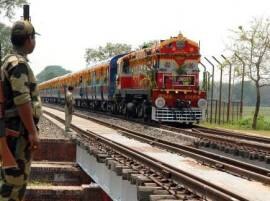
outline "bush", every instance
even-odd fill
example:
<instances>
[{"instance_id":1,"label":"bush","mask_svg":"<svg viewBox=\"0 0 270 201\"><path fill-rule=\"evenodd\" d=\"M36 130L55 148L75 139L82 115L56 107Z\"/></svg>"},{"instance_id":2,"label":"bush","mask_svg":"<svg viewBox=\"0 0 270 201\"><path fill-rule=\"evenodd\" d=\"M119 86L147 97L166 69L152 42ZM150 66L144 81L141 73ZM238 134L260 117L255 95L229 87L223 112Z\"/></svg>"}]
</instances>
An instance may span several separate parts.
<instances>
[{"instance_id":1,"label":"bush","mask_svg":"<svg viewBox=\"0 0 270 201\"><path fill-rule=\"evenodd\" d=\"M242 128L250 129L252 126L252 118L245 118L241 119L238 123L238 125Z\"/></svg>"},{"instance_id":2,"label":"bush","mask_svg":"<svg viewBox=\"0 0 270 201\"><path fill-rule=\"evenodd\" d=\"M264 130L270 130L270 122L269 121L265 121L264 128Z\"/></svg>"},{"instance_id":3,"label":"bush","mask_svg":"<svg viewBox=\"0 0 270 201\"><path fill-rule=\"evenodd\" d=\"M263 115L259 115L257 121L257 130L270 130L270 122L265 120L265 119ZM253 128L252 127L253 118L249 117L250 118L245 118L240 120L239 122L238 120L238 125L242 128L249 129Z\"/></svg>"},{"instance_id":4,"label":"bush","mask_svg":"<svg viewBox=\"0 0 270 201\"><path fill-rule=\"evenodd\" d=\"M265 119L264 121L264 116L263 115L259 115L257 119L257 129L259 130L263 130L264 129Z\"/></svg>"}]
</instances>

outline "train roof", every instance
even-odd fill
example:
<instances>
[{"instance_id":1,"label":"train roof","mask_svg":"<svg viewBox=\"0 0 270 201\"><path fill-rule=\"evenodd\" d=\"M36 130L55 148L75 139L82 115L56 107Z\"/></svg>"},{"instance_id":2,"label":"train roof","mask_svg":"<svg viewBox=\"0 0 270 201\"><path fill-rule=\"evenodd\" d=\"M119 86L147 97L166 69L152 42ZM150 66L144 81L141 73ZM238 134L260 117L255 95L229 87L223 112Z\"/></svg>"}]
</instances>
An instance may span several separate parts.
<instances>
[{"instance_id":1,"label":"train roof","mask_svg":"<svg viewBox=\"0 0 270 201\"><path fill-rule=\"evenodd\" d=\"M75 85L79 83L80 83L81 79L87 82L90 78L89 74L90 74L94 71L97 73L102 73L108 67L111 62L118 62L118 63L122 62L127 59L128 60L130 60L143 59L161 52L162 48L163 48L175 42L182 41L183 41L198 50L199 48L198 43L195 42L185 37L181 34L179 34L179 35L175 37L171 37L170 39L160 41L159 43L155 43L152 47L142 49L119 55L113 57L109 59L105 60L100 63L90 66L86 68L73 73L71 73L61 76L52 79L39 84L39 88L42 89L50 87L51 88L57 87L65 85Z\"/></svg>"},{"instance_id":2,"label":"train roof","mask_svg":"<svg viewBox=\"0 0 270 201\"><path fill-rule=\"evenodd\" d=\"M43 82L39 84L39 89L52 88L58 87L61 86L75 85L79 83L80 83L81 79L85 81L88 81L89 74L94 71L103 71L107 68L109 64L107 63L100 63L102 64L97 64L78 71L76 72L65 74L66 75L56 77L47 81Z\"/></svg>"}]
</instances>

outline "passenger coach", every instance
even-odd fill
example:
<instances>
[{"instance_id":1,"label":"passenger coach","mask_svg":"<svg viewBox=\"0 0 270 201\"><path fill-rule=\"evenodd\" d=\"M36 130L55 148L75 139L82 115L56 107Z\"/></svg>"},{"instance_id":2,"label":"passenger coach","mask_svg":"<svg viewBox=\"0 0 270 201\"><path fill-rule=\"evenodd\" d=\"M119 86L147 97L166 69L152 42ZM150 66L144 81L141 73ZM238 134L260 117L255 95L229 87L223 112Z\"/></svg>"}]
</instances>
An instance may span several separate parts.
<instances>
[{"instance_id":1,"label":"passenger coach","mask_svg":"<svg viewBox=\"0 0 270 201\"><path fill-rule=\"evenodd\" d=\"M74 86L74 97L76 102L76 106L96 110L108 111L116 114L120 114L139 118L150 119L161 122L197 123L203 118L207 103L206 98L206 92L199 87L199 70L198 65L200 61L200 56L198 44L180 35L166 40L162 41L154 46L125 54L115 56L107 62L90 67L81 71L69 74L44 82L39 85L41 96L44 102L63 104L65 98L64 94L66 86L70 85Z\"/></svg>"}]
</instances>

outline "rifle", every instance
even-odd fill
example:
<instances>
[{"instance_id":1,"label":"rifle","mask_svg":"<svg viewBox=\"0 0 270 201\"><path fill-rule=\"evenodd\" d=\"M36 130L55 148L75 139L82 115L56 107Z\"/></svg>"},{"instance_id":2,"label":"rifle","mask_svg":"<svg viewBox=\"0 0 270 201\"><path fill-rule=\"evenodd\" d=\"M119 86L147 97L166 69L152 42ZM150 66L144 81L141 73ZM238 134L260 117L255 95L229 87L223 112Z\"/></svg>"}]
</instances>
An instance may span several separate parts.
<instances>
[{"instance_id":1,"label":"rifle","mask_svg":"<svg viewBox=\"0 0 270 201\"><path fill-rule=\"evenodd\" d=\"M29 5L23 5L23 16L24 20L30 21L30 9Z\"/></svg>"},{"instance_id":2,"label":"rifle","mask_svg":"<svg viewBox=\"0 0 270 201\"><path fill-rule=\"evenodd\" d=\"M5 117L4 119L5 113L5 101L3 87L3 80L1 74L0 77L0 153L2 160L2 168L4 169L13 167L17 167L17 164L15 159L8 146L6 137L9 132L10 131L5 128ZM1 55L1 41L0 43L0 73L1 71L2 60Z\"/></svg>"}]
</instances>

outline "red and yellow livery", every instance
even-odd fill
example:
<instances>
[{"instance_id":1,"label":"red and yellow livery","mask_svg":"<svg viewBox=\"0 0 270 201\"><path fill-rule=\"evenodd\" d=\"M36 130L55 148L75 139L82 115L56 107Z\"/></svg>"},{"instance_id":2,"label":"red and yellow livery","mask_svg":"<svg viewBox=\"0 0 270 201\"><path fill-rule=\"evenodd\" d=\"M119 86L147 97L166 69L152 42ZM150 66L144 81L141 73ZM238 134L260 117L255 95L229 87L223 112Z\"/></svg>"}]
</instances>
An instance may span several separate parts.
<instances>
[{"instance_id":1,"label":"red and yellow livery","mask_svg":"<svg viewBox=\"0 0 270 201\"><path fill-rule=\"evenodd\" d=\"M115 113L163 122L169 122L192 123L200 121L203 117L203 112L207 104L205 91L199 89L199 70L198 65L200 61L200 56L198 44L181 35L162 41L154 46L114 57L107 62L73 73L44 82L39 85L43 101L58 102L63 103L64 99L64 86L71 85L75 86L75 98L77 106L108 111Z\"/></svg>"}]
</instances>

